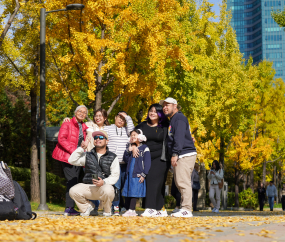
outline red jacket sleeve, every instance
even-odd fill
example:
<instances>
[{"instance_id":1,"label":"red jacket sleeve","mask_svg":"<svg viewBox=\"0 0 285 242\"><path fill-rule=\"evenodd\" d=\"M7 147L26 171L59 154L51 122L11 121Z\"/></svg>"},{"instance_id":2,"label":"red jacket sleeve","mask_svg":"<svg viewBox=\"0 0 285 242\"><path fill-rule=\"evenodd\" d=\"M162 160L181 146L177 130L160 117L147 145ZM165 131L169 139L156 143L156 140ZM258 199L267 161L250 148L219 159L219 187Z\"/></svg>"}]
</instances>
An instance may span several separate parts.
<instances>
[{"instance_id":1,"label":"red jacket sleeve","mask_svg":"<svg viewBox=\"0 0 285 242\"><path fill-rule=\"evenodd\" d=\"M70 126L71 124L68 122L64 122L61 127L59 131L58 140L58 142L63 149L70 154L75 150L73 146L68 139Z\"/></svg>"}]
</instances>

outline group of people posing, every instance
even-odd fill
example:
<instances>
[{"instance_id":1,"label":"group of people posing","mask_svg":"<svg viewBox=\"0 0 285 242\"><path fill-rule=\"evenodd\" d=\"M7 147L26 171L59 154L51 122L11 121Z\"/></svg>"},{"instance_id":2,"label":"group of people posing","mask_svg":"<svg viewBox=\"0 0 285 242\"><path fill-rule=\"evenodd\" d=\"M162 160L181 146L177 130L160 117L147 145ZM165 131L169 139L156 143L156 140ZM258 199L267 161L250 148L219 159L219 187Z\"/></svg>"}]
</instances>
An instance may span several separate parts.
<instances>
[{"instance_id":1,"label":"group of people posing","mask_svg":"<svg viewBox=\"0 0 285 242\"><path fill-rule=\"evenodd\" d=\"M58 137L58 143L51 157L62 162L63 171L67 181L65 215L76 215L80 214L74 208L76 202L82 216L98 215L99 200L103 205L103 216L120 215L120 209L127 209L121 216L137 216L135 209L137 198L143 198L143 206L146 210L140 215L147 217L164 217L168 215L164 207L165 184L168 171L172 166L174 177L174 182L181 196L181 207L174 211L170 216L179 217L192 217L192 187L197 179L197 177L193 179L193 172L197 154L187 118L178 109L176 100L169 97L157 104L153 104L149 108L146 120L135 127L131 118L126 112L122 111L116 115L114 124L110 125L108 121L107 112L103 109L96 110L93 117L93 122L83 122L88 115L88 109L83 105L76 108L73 119L65 119L60 129ZM83 183L79 183L79 178L82 166L84 170ZM197 203L198 190L194 197ZM125 197L124 201L121 196Z\"/></svg>"}]
</instances>

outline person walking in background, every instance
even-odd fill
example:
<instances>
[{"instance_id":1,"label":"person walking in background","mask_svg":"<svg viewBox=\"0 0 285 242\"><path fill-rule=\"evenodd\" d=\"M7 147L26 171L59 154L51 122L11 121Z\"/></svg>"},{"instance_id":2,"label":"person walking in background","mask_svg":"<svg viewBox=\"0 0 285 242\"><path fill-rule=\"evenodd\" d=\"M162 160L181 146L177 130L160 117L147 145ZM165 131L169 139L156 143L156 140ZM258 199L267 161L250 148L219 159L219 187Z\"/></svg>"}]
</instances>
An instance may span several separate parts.
<instances>
[{"instance_id":1,"label":"person walking in background","mask_svg":"<svg viewBox=\"0 0 285 242\"><path fill-rule=\"evenodd\" d=\"M283 184L282 191L282 195L281 199L282 205L282 210L285 211L285 184Z\"/></svg>"},{"instance_id":2,"label":"person walking in background","mask_svg":"<svg viewBox=\"0 0 285 242\"><path fill-rule=\"evenodd\" d=\"M106 131L108 135L109 139L109 141L108 146L110 151L116 154L120 163L120 177L115 186L118 190L119 199L118 200L113 202L113 207L114 211L113 215L119 216L120 214L119 208L120 200L121 195L120 197L121 188L123 188L125 180L126 172L127 165L126 164L123 160L124 151L126 150L129 139L130 132L134 129L134 125L132 119L126 112L122 111L116 115L115 120L115 124L113 124L109 126L104 126L104 131Z\"/></svg>"},{"instance_id":3,"label":"person walking in background","mask_svg":"<svg viewBox=\"0 0 285 242\"><path fill-rule=\"evenodd\" d=\"M88 113L88 109L83 105L76 107L73 117L70 122L64 122L61 127L59 131L58 139L58 143L55 148L52 155L53 158L61 162L63 169L64 175L67 180L66 191L66 208L63 215L69 216L76 215L80 214L74 208L75 204L73 199L70 197L69 192L70 188L77 184L78 184L80 175L81 167L75 166L69 163L68 160L71 154L79 147L80 147L86 136L86 130L89 128L82 121L87 117Z\"/></svg>"},{"instance_id":4,"label":"person walking in background","mask_svg":"<svg viewBox=\"0 0 285 242\"><path fill-rule=\"evenodd\" d=\"M181 204L181 209L177 212L170 215L176 217L192 217L192 191L191 178L195 163L197 154L193 139L191 135L189 123L187 119L177 108L177 101L170 97L169 97L159 103L163 103L163 111L166 116L170 118L170 124L168 130L168 151L171 157L171 164L173 168L174 172L174 179L177 187L181 194L182 203Z\"/></svg>"},{"instance_id":5,"label":"person walking in background","mask_svg":"<svg viewBox=\"0 0 285 242\"><path fill-rule=\"evenodd\" d=\"M200 179L198 171L199 171L199 164L197 163L195 163L194 170L193 169L191 180L192 184L193 200L193 211L200 211L197 208L198 194L200 187Z\"/></svg>"},{"instance_id":6,"label":"person walking in background","mask_svg":"<svg viewBox=\"0 0 285 242\"><path fill-rule=\"evenodd\" d=\"M152 104L148 110L148 115L145 121L136 126L136 129L141 129L143 133L147 138L146 145L149 147L151 156L151 166L147 177L146 178L146 196L143 202L143 206L145 210L141 216L146 217L164 217L168 216L166 209L164 207L165 184L167 177L167 173L170 167L170 157L167 151L167 135L168 121L162 110L162 106L158 104ZM137 148L133 146L133 156L137 157L139 152Z\"/></svg>"},{"instance_id":7,"label":"person walking in background","mask_svg":"<svg viewBox=\"0 0 285 242\"><path fill-rule=\"evenodd\" d=\"M93 121L91 121L85 122L85 123L88 128L86 131L88 135L85 137L91 141L89 142L86 150L89 152L94 148L94 140L92 134L92 133L96 131L100 131L104 129L104 126L110 125L108 119L108 115L106 110L101 108L98 108L94 113L93 117ZM94 200L96 201L91 201L93 202L95 206L94 210L89 214L92 216L98 216L98 212L100 201L98 200ZM70 122L70 119L65 117L64 122Z\"/></svg>"},{"instance_id":8,"label":"person walking in background","mask_svg":"<svg viewBox=\"0 0 285 242\"><path fill-rule=\"evenodd\" d=\"M219 163L217 160L214 160L212 164L212 167L207 176L210 181L210 186L209 197L214 207L212 211L218 213L219 211L220 205L220 201L221 189L219 186L221 183L223 179L224 175L223 169L220 168ZM216 193L216 200L214 197Z\"/></svg>"},{"instance_id":9,"label":"person walking in background","mask_svg":"<svg viewBox=\"0 0 285 242\"><path fill-rule=\"evenodd\" d=\"M263 211L264 204L265 202L266 190L263 183L261 183L259 188L257 189L258 193L258 197L260 209L260 211Z\"/></svg>"},{"instance_id":10,"label":"person walking in background","mask_svg":"<svg viewBox=\"0 0 285 242\"><path fill-rule=\"evenodd\" d=\"M151 157L149 149L145 143L146 139L141 130L136 129L131 132L130 140L130 144L127 150L125 151L123 160L127 163L127 174L126 179L122 193L125 198L125 203L127 211L121 216L127 217L130 216L136 216L138 215L135 210L137 198L142 198L146 196L146 185L145 178L147 177L149 170L151 166ZM139 157L134 157L132 153L132 144L139 148Z\"/></svg>"},{"instance_id":11,"label":"person walking in background","mask_svg":"<svg viewBox=\"0 0 285 242\"><path fill-rule=\"evenodd\" d=\"M266 195L268 198L270 209L270 211L273 211L274 201L274 197L277 197L277 190L274 184L273 185L273 181L270 181L270 183L267 187L266 191Z\"/></svg>"}]
</instances>

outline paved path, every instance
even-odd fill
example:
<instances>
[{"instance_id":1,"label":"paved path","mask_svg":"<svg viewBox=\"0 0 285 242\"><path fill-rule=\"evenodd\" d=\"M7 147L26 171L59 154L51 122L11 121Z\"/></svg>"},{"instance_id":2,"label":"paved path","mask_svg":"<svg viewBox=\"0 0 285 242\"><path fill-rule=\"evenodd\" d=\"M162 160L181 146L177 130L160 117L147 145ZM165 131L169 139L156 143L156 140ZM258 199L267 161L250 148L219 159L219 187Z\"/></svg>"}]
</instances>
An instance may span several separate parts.
<instances>
[{"instance_id":1,"label":"paved path","mask_svg":"<svg viewBox=\"0 0 285 242\"><path fill-rule=\"evenodd\" d=\"M0 222L1 229L0 234L1 241L86 241L113 241L117 242L128 241L152 241L167 242L178 241L182 242L195 241L216 241L220 242L241 241L247 241L251 242L258 241L264 242L285 241L285 214L281 211L268 212L244 211L223 211L218 214L214 214L208 211L194 212L194 217L189 219L169 218L144 218L138 217L134 218L112 217L106 218L101 216L91 217L65 217L61 212L38 212L38 219L31 221ZM99 215L103 214L100 211Z\"/></svg>"}]
</instances>

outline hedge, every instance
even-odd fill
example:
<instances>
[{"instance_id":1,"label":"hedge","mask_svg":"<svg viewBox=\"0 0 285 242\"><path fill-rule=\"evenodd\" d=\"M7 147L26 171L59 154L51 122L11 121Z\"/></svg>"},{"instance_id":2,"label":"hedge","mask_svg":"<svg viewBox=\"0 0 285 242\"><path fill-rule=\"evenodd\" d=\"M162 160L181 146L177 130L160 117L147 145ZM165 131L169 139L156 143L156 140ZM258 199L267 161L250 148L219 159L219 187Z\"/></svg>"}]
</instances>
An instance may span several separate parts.
<instances>
[{"instance_id":1,"label":"hedge","mask_svg":"<svg viewBox=\"0 0 285 242\"><path fill-rule=\"evenodd\" d=\"M47 185L46 190L47 188L47 202L54 203L61 203L66 200L65 199L65 192L66 188L65 183L65 179L58 176L54 174L47 172L46 175ZM20 184L27 194L29 199L30 199L30 186L31 174L31 170L27 168L22 168L10 166L11 171L13 179L14 180L18 182Z\"/></svg>"}]
</instances>

